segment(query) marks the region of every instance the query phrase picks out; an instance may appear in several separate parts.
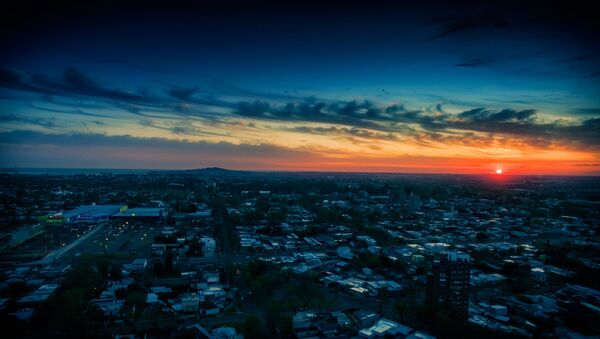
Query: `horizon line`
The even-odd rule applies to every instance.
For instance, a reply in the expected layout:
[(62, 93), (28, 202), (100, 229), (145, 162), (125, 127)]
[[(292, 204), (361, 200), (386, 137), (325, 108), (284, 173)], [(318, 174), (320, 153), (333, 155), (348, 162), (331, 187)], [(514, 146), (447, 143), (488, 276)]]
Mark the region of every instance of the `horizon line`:
[[(283, 169), (277, 170), (249, 169), (238, 169), (215, 166), (210, 166), (206, 167), (180, 169), (172, 168), (125, 168), (103, 167), (0, 167), (0, 174), (13, 172), (21, 170), (88, 170), (109, 171), (113, 170), (124, 171), (138, 171), (161, 172), (196, 171), (214, 169), (235, 172), (270, 173), (296, 173), (300, 174), (304, 173), (329, 174), (365, 174), (406, 175), (450, 175), (473, 176), (513, 177), (532, 177), (536, 176), (549, 177), (600, 177), (600, 173), (596, 174), (592, 173), (582, 174), (541, 174), (533, 173), (529, 174), (509, 173), (504, 172), (503, 174), (497, 175), (492, 172), (486, 173), (443, 172), (400, 172), (372, 171), (341, 171), (329, 170), (325, 171), (317, 170), (287, 170)], [(11, 173), (15, 175), (20, 173)]]

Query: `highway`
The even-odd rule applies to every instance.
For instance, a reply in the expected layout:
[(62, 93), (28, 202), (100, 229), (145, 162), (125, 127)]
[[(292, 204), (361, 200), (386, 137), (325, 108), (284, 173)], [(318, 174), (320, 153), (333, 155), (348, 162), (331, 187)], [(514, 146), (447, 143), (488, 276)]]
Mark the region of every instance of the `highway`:
[(98, 224), (94, 229), (88, 232), (82, 236), (78, 238), (69, 244), (52, 251), (43, 258), (39, 260), (29, 263), (31, 265), (46, 265), (54, 262), (62, 257), (65, 253), (78, 246), (97, 233), (105, 227), (109, 222), (104, 222)]

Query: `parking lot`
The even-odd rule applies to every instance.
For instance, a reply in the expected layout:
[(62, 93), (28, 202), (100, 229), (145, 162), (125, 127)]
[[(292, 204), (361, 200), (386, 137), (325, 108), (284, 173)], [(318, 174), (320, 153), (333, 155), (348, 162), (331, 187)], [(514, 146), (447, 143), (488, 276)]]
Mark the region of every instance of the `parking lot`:
[(151, 245), (155, 236), (161, 233), (161, 227), (157, 225), (150, 225), (143, 223), (132, 223), (121, 221), (111, 221), (102, 231), (95, 235), (67, 253), (67, 257), (73, 258), (83, 255), (91, 255), (108, 253), (117, 255), (124, 258), (133, 257), (139, 257), (146, 258), (151, 256)]
[(48, 254), (65, 247), (72, 243), (94, 229), (98, 225), (92, 224), (69, 225), (55, 224), (45, 224), (43, 229), (39, 234), (16, 247), (8, 250), (2, 253), (4, 261), (27, 262), (43, 258)]

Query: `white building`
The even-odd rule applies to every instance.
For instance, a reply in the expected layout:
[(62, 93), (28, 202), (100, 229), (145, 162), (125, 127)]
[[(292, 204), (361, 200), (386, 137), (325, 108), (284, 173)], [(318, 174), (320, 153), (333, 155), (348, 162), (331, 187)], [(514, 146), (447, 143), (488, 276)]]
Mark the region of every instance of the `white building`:
[(203, 237), (199, 239), (199, 243), (201, 244), (203, 253), (203, 256), (210, 257), (214, 256), (215, 255), (216, 247), (216, 242), (214, 238), (208, 237)]
[(383, 318), (376, 322), (373, 326), (363, 329), (359, 331), (359, 336), (365, 338), (380, 338), (388, 336), (399, 336), (406, 337), (414, 331), (413, 329), (390, 320)]
[(146, 269), (147, 265), (147, 259), (136, 259), (130, 264), (125, 264), (124, 267), (125, 268), (132, 271), (142, 271)]
[(351, 259), (355, 256), (354, 255), (349, 247), (345, 246), (337, 248), (337, 253), (338, 257), (346, 259)]
[(182, 310), (185, 312), (193, 313), (198, 311), (198, 307), (199, 305), (200, 299), (198, 295), (194, 293), (189, 293), (191, 294), (184, 294), (181, 298)]

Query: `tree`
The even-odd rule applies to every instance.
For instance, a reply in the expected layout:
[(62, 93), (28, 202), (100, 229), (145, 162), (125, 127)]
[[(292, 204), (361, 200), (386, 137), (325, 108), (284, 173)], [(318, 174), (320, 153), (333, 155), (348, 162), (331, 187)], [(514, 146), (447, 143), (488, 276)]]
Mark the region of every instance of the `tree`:
[(154, 276), (158, 278), (163, 276), (163, 275), (165, 272), (164, 264), (159, 261), (158, 261), (154, 263), (153, 270)]
[(15, 299), (20, 296), (24, 294), (29, 290), (26, 283), (22, 281), (18, 281), (11, 283), (5, 290), (5, 292), (9, 298), (11, 298)]
[(120, 265), (113, 264), (111, 267), (110, 274), (110, 280), (117, 281), (122, 279), (123, 277), (123, 275), (122, 270)]
[(388, 301), (389, 294), (388, 291), (387, 287), (382, 287), (378, 289), (379, 299), (379, 306), (378, 304), (379, 313), (382, 313), (384, 304)]
[(164, 269), (164, 271), (168, 274), (173, 273), (173, 255), (169, 252), (168, 252), (165, 258)]
[(225, 278), (228, 283), (232, 283), (234, 281), (234, 277), (235, 277), (237, 273), (237, 269), (236, 266), (230, 263), (228, 263), (225, 265), (224, 272)]
[(85, 304), (85, 292), (83, 288), (74, 288), (68, 290), (61, 294), (53, 301), (58, 309), (58, 313), (54, 313), (62, 323), (68, 323), (80, 321), (80, 319), (84, 309), (83, 308)]
[(203, 249), (199, 242), (196, 240), (194, 240), (189, 243), (189, 248), (187, 252), (186, 251), (186, 256), (202, 256), (203, 252)]
[(260, 338), (262, 333), (262, 322), (260, 317), (256, 314), (250, 314), (246, 319), (244, 323), (243, 333), (245, 338)]
[(135, 305), (136, 309), (141, 310), (141, 309), (145, 303), (146, 299), (146, 294), (144, 291), (136, 290), (128, 293), (125, 302), (126, 305), (132, 308), (134, 307)]
[(104, 313), (97, 305), (93, 304), (89, 305), (86, 311), (86, 315), (88, 320), (94, 322), (101, 322), (105, 320), (106, 318)]
[(396, 314), (400, 320), (405, 320), (410, 313), (411, 308), (410, 308), (408, 304), (403, 302), (397, 302), (394, 306), (394, 310)]
[(488, 235), (486, 233), (482, 232), (478, 232), (476, 236), (476, 239), (480, 242), (482, 242), (488, 239)]

